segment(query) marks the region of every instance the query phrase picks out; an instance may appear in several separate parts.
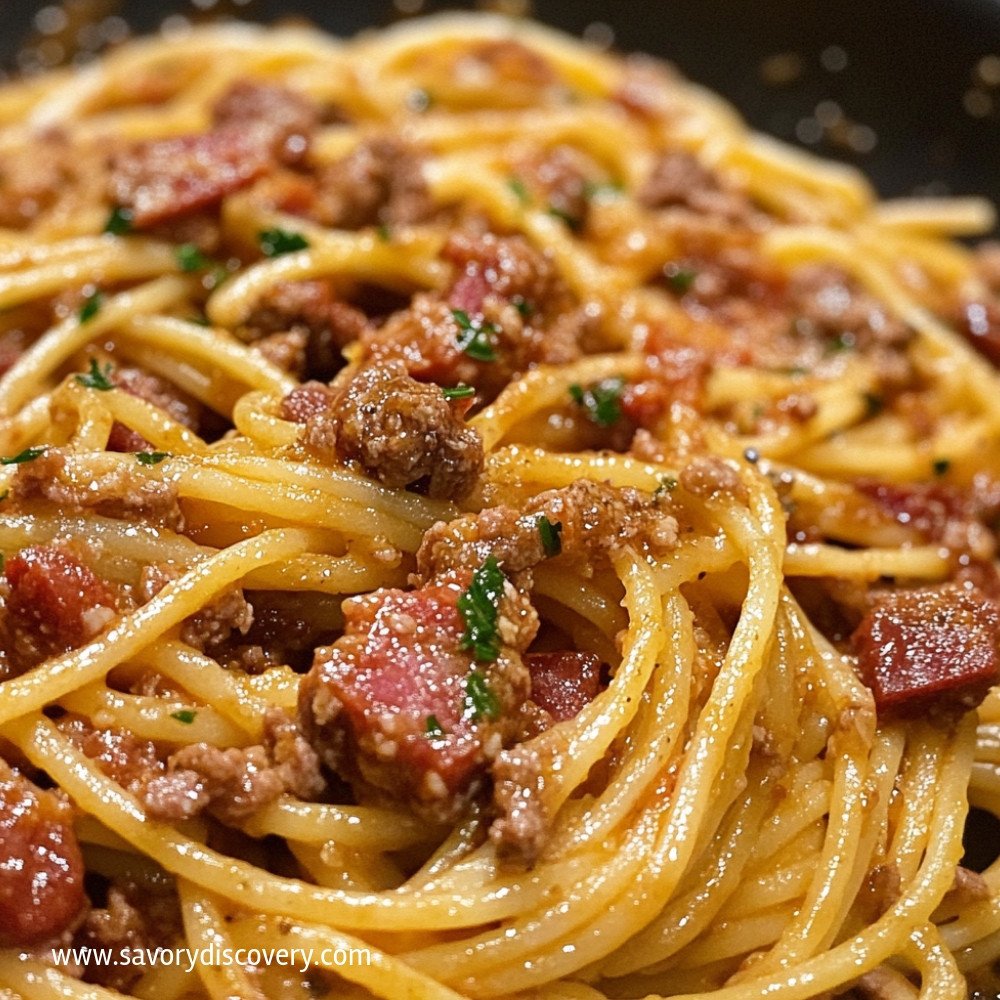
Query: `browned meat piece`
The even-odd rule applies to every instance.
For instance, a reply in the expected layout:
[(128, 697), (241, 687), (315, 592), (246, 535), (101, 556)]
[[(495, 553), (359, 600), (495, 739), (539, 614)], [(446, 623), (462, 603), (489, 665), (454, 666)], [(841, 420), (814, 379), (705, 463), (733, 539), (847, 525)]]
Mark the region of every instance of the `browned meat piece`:
[(821, 338), (865, 351), (877, 346), (902, 346), (912, 338), (912, 331), (903, 322), (887, 312), (882, 304), (862, 289), (845, 274), (834, 267), (818, 265), (800, 268), (794, 273), (789, 288), (792, 308), (796, 317), (796, 330), (802, 335), (818, 334)]
[[(149, 402), (163, 410), (174, 420), (191, 430), (197, 431), (201, 415), (201, 404), (169, 382), (139, 368), (123, 367), (115, 370), (110, 378), (113, 383), (127, 393)], [(115, 422), (110, 433), (107, 447), (109, 451), (122, 452), (137, 452), (151, 449), (150, 443), (139, 434), (119, 422)]]
[(269, 146), (282, 162), (293, 163), (302, 159), (320, 119), (319, 109), (309, 99), (282, 86), (251, 80), (243, 80), (235, 83), (216, 103), (213, 110), (214, 123), (218, 127), (230, 127), (259, 135), (262, 144)]
[(279, 413), (282, 419), (292, 422), (305, 424), (315, 418), (321, 418), (331, 409), (336, 393), (332, 389), (320, 382), (310, 381), (292, 390), (281, 402)]
[(254, 133), (232, 126), (201, 134), (144, 141), (116, 153), (112, 157), (109, 196), (113, 203), (130, 211), (135, 228), (144, 229), (215, 206), (226, 196), (244, 187), (267, 171), (272, 161), (272, 152)]
[(253, 607), (247, 602), (241, 589), (235, 588), (222, 593), (210, 604), (185, 621), (181, 634), (182, 641), (210, 655), (222, 645), (232, 639), (235, 632), (244, 637), (254, 622)]
[[(108, 886), (103, 905), (91, 909), (73, 939), (74, 947), (97, 949), (123, 949), (169, 947), (182, 936), (183, 931), (179, 900), (173, 878), (164, 872), (153, 870), (139, 877), (119, 876)], [(142, 972), (142, 966), (92, 961), (83, 971), (83, 980), (128, 994)]]
[(961, 712), (976, 707), (1000, 678), (1000, 608), (976, 590), (951, 584), (935, 589), (890, 592), (880, 598), (852, 636), (861, 678), (872, 690), (878, 712), (882, 715), (910, 716), (930, 711), (938, 713)]
[[(661, 553), (674, 545), (677, 537), (677, 522), (668, 512), (664, 496), (652, 497), (630, 488), (621, 489), (581, 479), (570, 486), (538, 494), (520, 511), (504, 506), (488, 508), (477, 514), (468, 514), (449, 522), (440, 522), (427, 531), (417, 555), (417, 571), (425, 581), (447, 571), (481, 563), (489, 556), (494, 556), (507, 573), (515, 576), (536, 565), (548, 556), (563, 553), (587, 564), (632, 545)], [(539, 524), (543, 516), (551, 527), (548, 543)]]
[(237, 825), (287, 791), (306, 799), (314, 798), (324, 787), (317, 756), (291, 719), (280, 709), (272, 709), (265, 718), (263, 744), (240, 749), (222, 749), (201, 743), (184, 747), (169, 758), (167, 774), (151, 778), (143, 791), (143, 800), (150, 817), (171, 822), (189, 818), (207, 808), (222, 822)]
[(561, 280), (549, 257), (533, 248), (522, 236), (500, 237), (490, 233), (475, 236), (459, 233), (450, 238), (441, 255), (455, 267), (456, 278), (444, 301), (433, 295), (416, 295), (409, 308), (393, 315), (382, 328), (361, 339), (366, 353), (377, 359), (400, 358), (415, 378), (444, 385), (474, 384), (486, 398), (492, 398), (517, 374), (541, 363), (560, 364), (575, 360), (581, 353), (580, 341), (591, 323)]
[(996, 538), (986, 525), (994, 520), (998, 513), (996, 496), (992, 494), (984, 480), (980, 478), (972, 490), (955, 488), (947, 484), (895, 484), (862, 478), (854, 484), (858, 492), (874, 501), (888, 517), (916, 533), (925, 541), (939, 542), (954, 553), (966, 553), (978, 561), (990, 560), (996, 552)]
[(572, 147), (566, 146), (556, 146), (541, 156), (515, 164), (514, 176), (526, 185), (527, 192), (532, 199), (553, 214), (561, 218), (574, 230), (583, 228), (586, 224), (590, 200), (588, 187), (590, 179), (600, 175), (592, 161)]
[(719, 178), (689, 153), (677, 150), (664, 153), (655, 163), (652, 173), (638, 193), (638, 201), (647, 208), (658, 209), (680, 206), (701, 214), (735, 222), (747, 222), (752, 214), (752, 205), (743, 193), (724, 187)]
[(327, 382), (345, 365), (341, 349), (362, 337), (369, 329), (368, 320), (362, 312), (335, 298), (328, 282), (320, 281), (282, 282), (265, 292), (248, 318), (246, 325), (254, 338), (270, 333), (293, 332), (305, 334), (304, 377)]
[(326, 764), (348, 780), (363, 783), (406, 802), (434, 821), (452, 821), (485, 779), (487, 765), (516, 732), (517, 712), (528, 694), (529, 676), (518, 654), (529, 644), (537, 628), (537, 618), (526, 597), (514, 590), (493, 565), (498, 589), (482, 595), (484, 615), (495, 618), (497, 645), (477, 663), (474, 646), (467, 648), (462, 596), (472, 587), (473, 573), (468, 568), (412, 591), (382, 589), (344, 602), (345, 631), (332, 646), (317, 649), (313, 668), (300, 684), (299, 707), (303, 730)]
[(496, 817), (489, 828), (489, 835), (501, 859), (514, 861), (530, 866), (537, 860), (549, 834), (550, 820), (541, 799), (544, 780), (543, 769), (537, 753), (520, 745), (502, 751), (492, 765), (491, 772), (494, 785), (493, 800)]
[(256, 351), (271, 364), (301, 380), (307, 376), (307, 353), (308, 335), (301, 330), (292, 330), (288, 332), (268, 334), (253, 342), (252, 349)]
[(67, 550), (49, 546), (36, 546), (23, 549), (5, 563), (6, 596), (0, 614), (0, 678), (12, 676), (31, 668), (51, 656), (62, 654), (87, 642), (104, 630), (116, 616), (116, 600), (112, 588)]
[[(315, 454), (328, 463), (357, 462), (364, 471), (391, 488), (425, 485), (429, 496), (460, 498), (471, 492), (483, 467), (483, 449), (478, 433), (464, 424), (457, 411), (460, 406), (448, 401), (437, 386), (420, 383), (409, 377), (400, 361), (361, 368), (332, 398), (327, 408), (307, 417), (301, 440)], [(288, 400), (285, 413), (300, 409), (298, 401)], [(320, 394), (310, 389), (310, 399), (318, 399)]]
[(16, 503), (45, 499), (65, 510), (91, 510), (104, 516), (129, 520), (140, 519), (177, 530), (184, 522), (177, 501), (176, 487), (171, 483), (159, 481), (135, 461), (127, 462), (112, 455), (95, 455), (84, 471), (67, 462), (67, 456), (57, 449), (51, 448), (38, 458), (19, 466), (10, 490), (10, 499)]
[(966, 338), (973, 347), (995, 366), (1000, 367), (1000, 301), (990, 298), (979, 301), (967, 301), (960, 304), (954, 317), (956, 329)]
[[(473, 316), (482, 313), (487, 302), (495, 306), (512, 303), (520, 306), (536, 326), (548, 326), (555, 320), (575, 308), (576, 302), (560, 276), (549, 254), (536, 249), (521, 235), (501, 236), (492, 233), (472, 234), (457, 232), (451, 236), (442, 251), (442, 257), (456, 268), (456, 281), (448, 296), (449, 304)], [(577, 350), (565, 357), (552, 358), (551, 363), (572, 360), (579, 354)], [(538, 345), (543, 350), (552, 350), (552, 345)], [(557, 349), (566, 350), (566, 344)]]
[(165, 767), (155, 745), (149, 741), (141, 740), (126, 730), (119, 728), (96, 728), (84, 718), (77, 716), (65, 716), (56, 724), (86, 756), (96, 762), (103, 773), (134, 794), (139, 794), (151, 778), (163, 773)]
[(82, 856), (73, 829), (71, 808), (53, 793), (42, 791), (0, 759), (0, 946), (29, 947), (53, 938), (72, 927), (86, 904), (83, 884), (84, 868)]
[(363, 143), (343, 159), (328, 166), (319, 176), (319, 196), (315, 211), (316, 218), (325, 225), (352, 230), (366, 226), (415, 224), (429, 218), (433, 208), (422, 172), (422, 156), (396, 138), (376, 138)]
[(743, 503), (747, 500), (746, 490), (736, 470), (726, 461), (715, 456), (706, 456), (695, 457), (680, 473), (680, 482), (685, 489), (697, 496), (708, 498), (728, 495)]
[(43, 212), (52, 207), (59, 197), (74, 181), (70, 146), (60, 135), (54, 134), (38, 138), (13, 152), (0, 155), (0, 227), (20, 229), (30, 224)]

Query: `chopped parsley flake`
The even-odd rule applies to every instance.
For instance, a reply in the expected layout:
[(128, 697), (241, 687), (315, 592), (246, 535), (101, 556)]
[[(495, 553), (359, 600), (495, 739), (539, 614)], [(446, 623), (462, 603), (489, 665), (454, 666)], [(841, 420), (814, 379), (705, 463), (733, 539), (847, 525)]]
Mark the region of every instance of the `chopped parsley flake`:
[(561, 534), (563, 527), (562, 522), (552, 522), (544, 515), (540, 515), (537, 520), (537, 527), (545, 554), (550, 557), (559, 555), (562, 550)]
[(446, 400), (453, 400), (470, 398), (474, 396), (476, 391), (474, 387), (462, 384), (452, 387), (442, 387), (442, 393)]
[(444, 735), (443, 728), (435, 715), (431, 714), (426, 717), (425, 724), (425, 731), (426, 735), (432, 738), (436, 738)]
[(950, 459), (935, 459), (932, 465), (933, 471), (936, 476), (944, 476), (950, 470), (951, 464)]
[(152, 466), (158, 464), (170, 456), (169, 453), (158, 451), (153, 451), (149, 452), (138, 452), (134, 455), (139, 463), (146, 466)]
[(89, 372), (85, 374), (76, 374), (75, 381), (84, 387), (100, 391), (108, 391), (116, 387), (109, 377), (113, 369), (110, 363), (101, 368), (95, 358), (91, 358)]
[(499, 701), (483, 675), (474, 669), (466, 678), (464, 706), (465, 713), (474, 721), (478, 721), (484, 717), (492, 721), (498, 719), (500, 712)]
[(461, 642), (461, 649), (472, 650), (475, 659), (480, 662), (494, 662), (499, 654), (501, 644), (497, 624), (499, 603), (503, 590), (505, 578), (495, 557), (490, 556), (474, 571), (470, 585), (459, 598), (457, 604), (465, 629)]
[(181, 270), (187, 273), (192, 273), (206, 269), (212, 263), (194, 243), (187, 243), (177, 247), (175, 253), (176, 260)]
[(625, 383), (621, 377), (614, 377), (604, 379), (585, 389), (578, 384), (574, 384), (569, 387), (569, 392), (573, 401), (585, 410), (589, 419), (598, 426), (609, 427), (618, 422), (622, 416), (620, 402)]
[(666, 492), (672, 492), (678, 487), (678, 480), (672, 476), (661, 476), (659, 479), (659, 484), (654, 492), (654, 496), (660, 495)]
[(691, 289), (697, 277), (697, 271), (691, 268), (676, 264), (669, 264), (663, 269), (664, 276), (670, 289), (678, 295), (683, 295)]
[(105, 224), (104, 233), (115, 235), (125, 235), (132, 231), (134, 219), (134, 213), (130, 209), (120, 206), (115, 206), (112, 210)]
[(103, 303), (103, 295), (100, 290), (94, 290), (84, 301), (78, 313), (78, 317), (80, 324), (85, 324), (93, 320), (100, 310)]
[(258, 240), (261, 251), (266, 256), (271, 258), (309, 248), (309, 241), (299, 233), (290, 232), (279, 228), (273, 228), (262, 231), (258, 234)]
[(498, 331), (492, 323), (471, 319), (465, 311), (453, 309), (452, 314), (461, 331), (457, 339), (459, 347), (470, 357), (478, 361), (491, 362), (496, 360), (496, 352), (494, 344), (494, 338)]
[(856, 347), (856, 342), (854, 334), (845, 332), (840, 334), (829, 343), (826, 349), (826, 354), (838, 353), (852, 350)]
[(507, 186), (522, 205), (526, 205), (530, 203), (530, 195), (522, 179), (516, 176), (510, 176), (507, 181)]
[(0, 465), (8, 466), (11, 465), (18, 465), (33, 461), (41, 456), (47, 449), (45, 445), (38, 447), (30, 447), (13, 456), (4, 457), (0, 458)]
[(179, 722), (187, 725), (192, 724), (198, 714), (192, 710), (184, 709), (171, 713), (171, 717)]
[(520, 314), (522, 318), (528, 318), (533, 315), (535, 311), (535, 307), (529, 302), (521, 296), (515, 296), (511, 301), (514, 306)]
[(392, 238), (392, 231), (389, 225), (383, 223), (376, 226), (376, 233), (379, 240), (384, 243), (389, 243)]

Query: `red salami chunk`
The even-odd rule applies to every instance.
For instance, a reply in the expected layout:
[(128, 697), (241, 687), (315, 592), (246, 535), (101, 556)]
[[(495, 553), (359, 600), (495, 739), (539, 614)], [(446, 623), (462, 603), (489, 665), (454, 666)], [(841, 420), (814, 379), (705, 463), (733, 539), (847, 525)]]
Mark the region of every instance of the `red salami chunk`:
[(862, 680), (872, 690), (878, 712), (885, 715), (912, 715), (930, 710), (966, 710), (976, 707), (1000, 678), (1000, 608), (976, 589), (949, 584), (940, 588), (887, 594), (861, 622), (852, 638)]
[(109, 194), (115, 203), (131, 212), (133, 225), (141, 230), (216, 206), (224, 197), (245, 186), (262, 175), (272, 163), (272, 151), (253, 133), (230, 125), (208, 133), (155, 140), (139, 143), (119, 153), (113, 160)]
[(570, 651), (528, 654), (525, 658), (531, 677), (531, 700), (545, 710), (558, 722), (575, 717), (600, 691), (601, 660), (594, 654)]
[(83, 882), (84, 868), (80, 849), (73, 831), (71, 809), (53, 794), (43, 791), (0, 761), (0, 946), (28, 947), (53, 938), (71, 926), (85, 905)]
[(115, 606), (115, 597), (105, 582), (66, 550), (50, 546), (33, 546), (20, 551), (7, 562), (5, 574), (10, 587), (6, 610), (20, 628), (31, 633), (53, 653), (62, 652), (87, 642), (100, 632), (111, 620)]

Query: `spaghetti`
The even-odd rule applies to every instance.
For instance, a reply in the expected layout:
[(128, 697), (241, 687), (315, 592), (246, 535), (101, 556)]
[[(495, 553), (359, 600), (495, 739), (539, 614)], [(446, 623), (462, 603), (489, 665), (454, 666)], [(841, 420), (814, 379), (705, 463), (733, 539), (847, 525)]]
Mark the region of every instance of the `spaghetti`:
[[(0, 986), (21, 997), (185, 997), (586, 998), (659, 996), (956, 998), (1000, 989), (1000, 867), (961, 868), (969, 805), (1000, 816), (999, 581), (992, 524), (1000, 510), (1000, 266), (950, 240), (990, 230), (992, 211), (978, 200), (878, 202), (858, 174), (753, 136), (721, 101), (652, 62), (607, 56), (537, 26), (482, 17), (433, 19), (342, 43), (303, 29), (214, 28), (127, 44), (91, 68), (0, 88), (0, 547), (6, 559), (0, 627)], [(264, 943), (313, 953), (309, 967), (198, 964), (192, 977), (163, 962), (139, 967), (57, 957), (60, 946), (246, 948)]]

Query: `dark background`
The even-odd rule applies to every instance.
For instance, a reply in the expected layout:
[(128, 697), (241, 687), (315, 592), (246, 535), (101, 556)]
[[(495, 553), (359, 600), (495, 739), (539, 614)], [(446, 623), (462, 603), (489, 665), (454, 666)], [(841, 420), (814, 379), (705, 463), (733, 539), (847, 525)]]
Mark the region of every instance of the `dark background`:
[[(1000, 202), (1000, 0), (643, 0), (490, 0), (476, 4), (405, 0), (64, 0), (60, 8), (37, 0), (0, 0), (0, 65), (28, 70), (71, 53), (83, 38), (84, 50), (97, 50), (104, 39), (120, 40), (125, 23), (137, 32), (154, 31), (167, 16), (182, 14), (192, 20), (231, 16), (266, 21), (304, 17), (333, 32), (346, 35), (414, 13), (464, 6), (525, 10), (545, 22), (600, 40), (613, 31), (614, 47), (623, 51), (645, 51), (670, 58), (690, 77), (723, 93), (756, 127), (829, 155), (856, 162), (872, 177), (883, 194), (938, 193), (983, 193)], [(53, 33), (53, 9), (69, 15), (70, 27)], [(764, 80), (767, 66), (794, 78), (778, 84)]]

